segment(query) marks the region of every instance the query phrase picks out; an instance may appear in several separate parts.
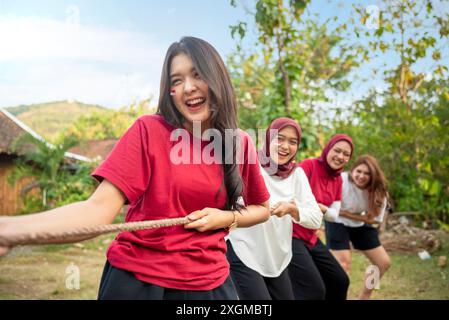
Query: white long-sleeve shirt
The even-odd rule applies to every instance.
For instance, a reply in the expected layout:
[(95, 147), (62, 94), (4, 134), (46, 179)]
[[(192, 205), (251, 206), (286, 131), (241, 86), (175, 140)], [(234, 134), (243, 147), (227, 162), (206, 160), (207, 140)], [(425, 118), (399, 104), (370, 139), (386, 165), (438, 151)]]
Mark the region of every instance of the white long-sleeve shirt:
[(340, 210), (341, 206), (341, 201), (334, 201), (328, 208), (324, 215), (324, 218), (326, 221), (335, 222), (339, 215)]
[(276, 176), (269, 176), (263, 168), (261, 170), (265, 183), (270, 194), (270, 207), (281, 201), (289, 202), (293, 200), (298, 208), (300, 218), (299, 222), (294, 220), (291, 215), (286, 215), (280, 218), (274, 215), (266, 222), (247, 228), (238, 228), (231, 231), (228, 237), (236, 254), (243, 263), (248, 267), (256, 271), (263, 276), (268, 277), (278, 277), (291, 261), (292, 255), (292, 223), (294, 222), (311, 229), (318, 229), (321, 224), (323, 216), (312, 193), (308, 180), (302, 168), (298, 167), (289, 177), (282, 179)]
[[(361, 189), (357, 187), (354, 183), (349, 181), (348, 171), (341, 174), (343, 182), (342, 187), (342, 193), (341, 210), (350, 212), (351, 213), (359, 214), (363, 212), (368, 212), (369, 204), (369, 195), (367, 190)], [(335, 220), (335, 222), (343, 224), (348, 227), (360, 227), (364, 225), (364, 222), (338, 216)], [(387, 199), (385, 198), (380, 214), (373, 219), (378, 222), (382, 222), (385, 214)]]

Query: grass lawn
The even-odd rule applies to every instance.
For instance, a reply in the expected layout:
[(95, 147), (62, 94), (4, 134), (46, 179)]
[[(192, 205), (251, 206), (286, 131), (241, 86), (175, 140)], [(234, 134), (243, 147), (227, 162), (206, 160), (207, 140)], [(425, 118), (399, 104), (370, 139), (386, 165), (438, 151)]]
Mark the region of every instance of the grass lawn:
[[(424, 261), (419, 258), (417, 254), (405, 254), (391, 253), (392, 266), (381, 280), (380, 289), (373, 292), (372, 299), (392, 300), (403, 299), (409, 300), (418, 299), (431, 299), (444, 300), (449, 299), (449, 268), (440, 268), (437, 264), (437, 259), (438, 255), (448, 255), (447, 245), (445, 253), (441, 251), (436, 253), (436, 257)], [(364, 271), (370, 263), (362, 254), (358, 253), (354, 255), (352, 269), (350, 273), (351, 284), (349, 290), (349, 299), (356, 299), (363, 288), (364, 280)]]
[[(114, 235), (105, 235), (81, 244), (39, 246), (37, 247), (21, 247), (13, 249), (7, 256), (0, 259), (0, 299), (96, 299), (98, 287), (105, 259), (105, 251)], [(392, 266), (382, 280), (380, 290), (376, 290), (373, 294), (372, 299), (449, 299), (449, 267), (441, 268), (437, 265), (437, 256), (442, 255), (449, 256), (449, 235), (442, 239), (443, 247), (440, 251), (433, 254), (431, 259), (422, 261), (416, 254), (405, 254), (391, 253)], [(364, 271), (369, 264), (368, 260), (360, 253), (354, 252), (352, 268), (350, 275), (351, 283), (349, 291), (349, 299), (356, 299), (363, 285)], [(80, 289), (66, 289), (66, 280), (71, 274), (66, 274), (66, 270), (72, 263), (80, 268)]]

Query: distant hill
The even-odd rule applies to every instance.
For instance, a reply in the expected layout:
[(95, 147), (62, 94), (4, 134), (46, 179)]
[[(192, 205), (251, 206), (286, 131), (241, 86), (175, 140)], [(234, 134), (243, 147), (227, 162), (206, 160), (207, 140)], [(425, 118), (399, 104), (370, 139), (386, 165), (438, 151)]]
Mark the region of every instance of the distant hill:
[(111, 110), (101, 106), (82, 103), (77, 101), (70, 102), (68, 101), (56, 101), (58, 102), (53, 102), (38, 104), (26, 105), (22, 105), (6, 108), (11, 113), (38, 133), (50, 141), (57, 137), (60, 132), (68, 127), (78, 119), (81, 115), (85, 115), (94, 112), (110, 112)]

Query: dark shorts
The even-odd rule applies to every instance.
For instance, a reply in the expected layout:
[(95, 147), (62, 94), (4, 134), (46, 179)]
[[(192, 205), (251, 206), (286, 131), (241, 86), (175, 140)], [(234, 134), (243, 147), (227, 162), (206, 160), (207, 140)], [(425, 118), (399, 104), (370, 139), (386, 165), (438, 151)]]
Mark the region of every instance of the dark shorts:
[(107, 261), (105, 265), (99, 288), (98, 299), (101, 300), (236, 300), (238, 299), (235, 287), (229, 275), (226, 280), (222, 285), (214, 289), (205, 291), (198, 291), (171, 289), (148, 283), (138, 280), (133, 273), (120, 269), (114, 267)]
[(340, 223), (336, 223), (325, 221), (326, 238), (326, 242), (329, 249), (334, 250), (350, 250), (350, 241), (356, 250), (369, 250), (381, 246), (377, 229), (373, 227), (366, 225), (359, 227), (348, 227)]

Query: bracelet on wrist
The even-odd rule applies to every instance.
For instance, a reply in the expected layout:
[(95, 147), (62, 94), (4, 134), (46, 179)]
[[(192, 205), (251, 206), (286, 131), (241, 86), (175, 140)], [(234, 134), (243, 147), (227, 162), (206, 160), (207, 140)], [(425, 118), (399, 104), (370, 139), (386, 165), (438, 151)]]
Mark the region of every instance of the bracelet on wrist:
[(225, 228), (225, 230), (227, 230), (229, 232), (234, 229), (237, 228), (238, 224), (237, 219), (237, 215), (235, 211), (231, 211), (233, 215), (233, 221), (230, 225)]

